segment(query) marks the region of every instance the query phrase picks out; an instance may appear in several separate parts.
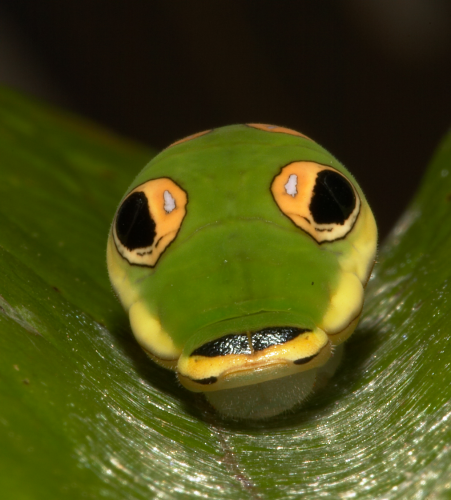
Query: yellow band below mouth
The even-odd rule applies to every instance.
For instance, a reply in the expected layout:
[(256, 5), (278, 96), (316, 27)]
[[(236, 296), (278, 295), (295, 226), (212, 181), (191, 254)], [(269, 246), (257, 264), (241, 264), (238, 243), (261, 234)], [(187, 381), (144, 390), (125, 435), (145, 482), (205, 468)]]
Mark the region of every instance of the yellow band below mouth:
[[(280, 378), (311, 369), (324, 365), (328, 360), (332, 353), (332, 344), (328, 341), (316, 354), (299, 360), (291, 361), (280, 359), (261, 360), (260, 362), (248, 363), (243, 363), (222, 373), (218, 376), (208, 376), (202, 379), (194, 379), (188, 376), (178, 372), (178, 378), (182, 385), (193, 392), (208, 392), (256, 384), (270, 380)], [(305, 363), (301, 362), (305, 359)]]

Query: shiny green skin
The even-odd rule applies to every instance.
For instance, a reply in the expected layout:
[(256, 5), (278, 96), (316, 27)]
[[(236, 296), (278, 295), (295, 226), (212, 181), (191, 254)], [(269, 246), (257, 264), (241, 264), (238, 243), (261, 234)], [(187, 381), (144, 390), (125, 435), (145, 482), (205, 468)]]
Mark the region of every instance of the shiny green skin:
[(331, 166), (352, 177), (329, 153), (311, 140), (286, 134), (261, 131), (241, 124), (213, 130), (205, 135), (168, 148), (152, 160), (139, 174), (128, 191), (153, 178), (169, 177), (188, 193), (187, 213), (177, 237), (162, 255), (154, 268), (129, 266), (130, 282), (136, 285), (151, 314), (159, 318), (163, 328), (172, 338), (176, 346), (189, 352), (208, 341), (226, 334), (273, 326), (287, 325), (313, 329), (321, 321), (329, 304), (330, 294), (335, 287), (340, 274), (336, 253), (346, 251), (346, 240), (320, 245), (295, 225), (280, 211), (270, 191), (272, 181), (282, 167), (293, 161), (308, 160)]

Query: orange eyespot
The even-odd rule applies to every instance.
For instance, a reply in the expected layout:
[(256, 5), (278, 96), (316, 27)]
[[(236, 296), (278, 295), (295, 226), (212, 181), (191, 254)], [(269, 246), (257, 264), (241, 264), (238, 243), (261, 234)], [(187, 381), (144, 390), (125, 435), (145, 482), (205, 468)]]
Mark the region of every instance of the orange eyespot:
[(361, 203), (358, 193), (352, 184), (344, 175), (334, 168), (308, 161), (296, 161), (285, 166), (272, 182), (271, 191), (276, 202), (282, 213), (291, 219), (293, 223), (314, 238), (318, 243), (331, 242), (345, 237), (352, 229), (358, 217)]
[(113, 224), (113, 236), (115, 244), (120, 254), (131, 264), (154, 267), (161, 255), (175, 238), (186, 214), (187, 193), (169, 178), (159, 178), (144, 183), (132, 190), (123, 201), (116, 214)]

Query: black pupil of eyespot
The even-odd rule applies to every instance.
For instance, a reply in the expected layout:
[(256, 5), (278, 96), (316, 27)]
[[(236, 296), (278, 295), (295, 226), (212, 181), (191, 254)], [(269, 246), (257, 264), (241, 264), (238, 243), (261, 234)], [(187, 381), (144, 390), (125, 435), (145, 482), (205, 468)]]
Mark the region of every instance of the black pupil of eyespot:
[(131, 251), (135, 249), (147, 247), (153, 244), (156, 234), (156, 225), (149, 212), (147, 197), (144, 192), (134, 192), (124, 200), (118, 211), (116, 222), (116, 233), (119, 240), (127, 249)]
[(355, 208), (356, 200), (354, 192), (349, 182), (341, 175), (336, 172), (329, 170), (323, 170), (317, 174), (316, 182), (313, 191), (311, 202), (309, 208), (315, 222), (319, 224), (338, 224), (343, 225)]

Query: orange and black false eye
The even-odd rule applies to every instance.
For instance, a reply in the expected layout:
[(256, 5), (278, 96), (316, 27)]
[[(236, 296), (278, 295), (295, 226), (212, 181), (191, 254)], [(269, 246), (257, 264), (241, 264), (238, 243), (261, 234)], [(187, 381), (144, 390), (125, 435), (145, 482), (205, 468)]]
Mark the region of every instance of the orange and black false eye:
[(131, 264), (154, 267), (162, 254), (177, 235), (186, 214), (187, 196), (185, 191), (169, 178), (161, 178), (152, 180), (140, 185), (130, 192), (120, 205), (113, 223), (113, 236), (115, 244), (120, 254)]
[(331, 167), (308, 161), (297, 161), (286, 165), (274, 179), (271, 186), (271, 191), (276, 202), (282, 213), (291, 219), (293, 223), (314, 238), (318, 243), (331, 242), (343, 238), (352, 230), (359, 215), (361, 203), (360, 198), (353, 184), (339, 171)]

